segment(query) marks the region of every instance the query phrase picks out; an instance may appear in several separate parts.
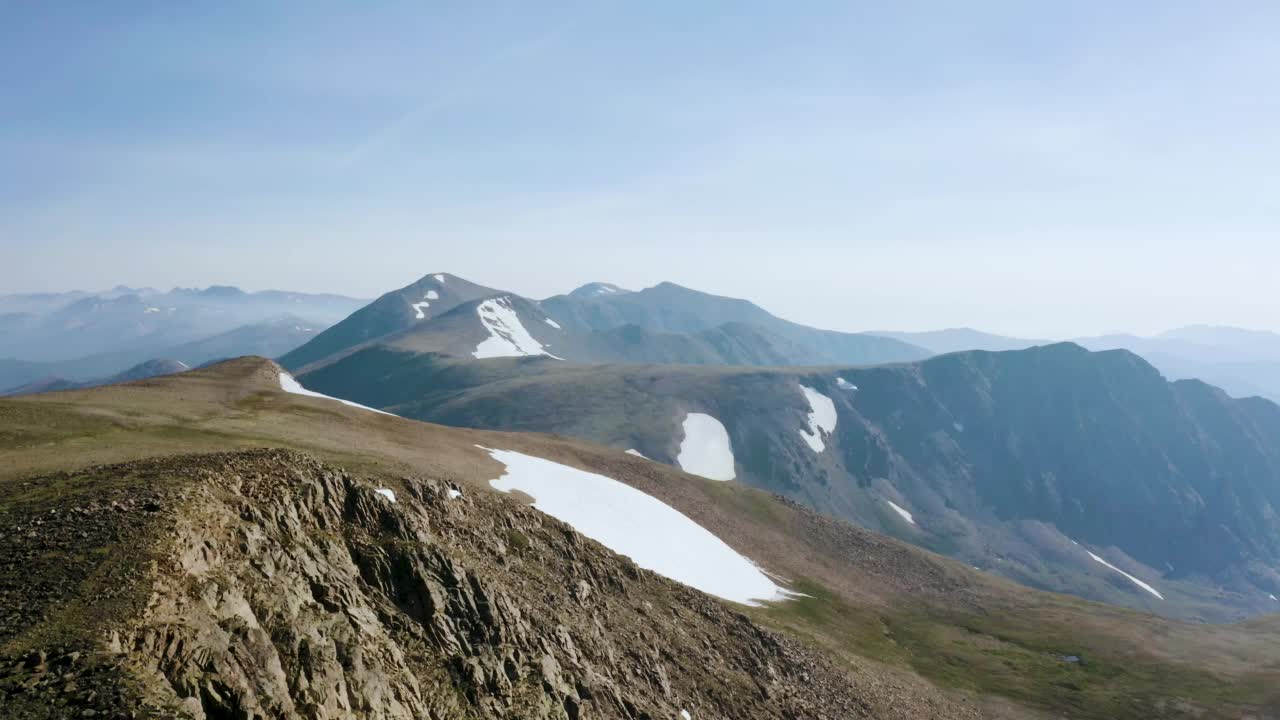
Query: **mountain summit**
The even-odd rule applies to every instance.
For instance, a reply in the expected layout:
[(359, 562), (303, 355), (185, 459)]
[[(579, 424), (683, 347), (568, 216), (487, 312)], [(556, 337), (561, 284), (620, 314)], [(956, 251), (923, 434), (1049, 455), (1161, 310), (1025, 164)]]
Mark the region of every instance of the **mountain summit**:
[(447, 273), (430, 273), (411, 284), (383, 295), (295, 350), (280, 358), (281, 365), (291, 370), (297, 370), (327, 358), (333, 358), (371, 341), (412, 327), (418, 323), (438, 317), (463, 303), (499, 294), (501, 291), (479, 285)]

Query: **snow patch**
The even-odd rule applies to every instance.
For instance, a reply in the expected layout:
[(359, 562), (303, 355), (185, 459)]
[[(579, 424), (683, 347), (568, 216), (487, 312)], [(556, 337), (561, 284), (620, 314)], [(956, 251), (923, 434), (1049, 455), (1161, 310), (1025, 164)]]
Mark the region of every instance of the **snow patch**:
[(678, 465), (686, 472), (715, 480), (732, 480), (736, 477), (734, 457), (728, 433), (723, 424), (713, 417), (703, 413), (688, 413), (682, 423), (684, 435), (677, 458)]
[(965, 428), (963, 424), (957, 422), (953, 424), (953, 428), (958, 432), (964, 432)]
[(388, 499), (390, 502), (395, 503), (396, 499), (395, 493), (391, 489), (385, 488), (379, 488), (374, 491), (378, 494)]
[(443, 274), (435, 274), (433, 277), (437, 283), (444, 283), (446, 279)]
[(156, 307), (148, 307), (144, 309), (144, 314), (148, 314), (157, 313), (161, 312), (160, 308)]
[(1274, 594), (1269, 594), (1269, 598), (1274, 601), (1280, 602)]
[(841, 377), (837, 377), (837, 387), (842, 390), (855, 391), (859, 388)]
[(556, 329), (562, 329), (560, 325), (555, 321), (549, 318), (544, 318), (544, 322), (550, 326)]
[(691, 715), (687, 710), (683, 709), (680, 712), (682, 720), (691, 720)]
[(892, 501), (886, 500), (886, 503), (907, 522), (913, 525), (917, 525), (912, 513), (901, 507)]
[(712, 595), (735, 602), (751, 605), (764, 601), (785, 599), (789, 594), (773, 582), (755, 564), (679, 511), (651, 496), (614, 479), (517, 452), (485, 448), (493, 458), (507, 466), (501, 478), (489, 481), (494, 488), (507, 493), (516, 489), (535, 498), (534, 507), (570, 525), (579, 532), (632, 559), (637, 565)]
[(625, 451), (627, 454), (642, 458), (643, 459), (649, 459), (636, 449), (632, 448)]
[(303, 387), (297, 380), (287, 373), (281, 372), (279, 375), (279, 379), (282, 390), (288, 393), (323, 399), (334, 400), (352, 407), (377, 413), (387, 415), (394, 416), (393, 414), (380, 410), (362, 405), (349, 401), (329, 396), (309, 390)]
[(807, 444), (817, 453), (824, 452), (825, 446), (823, 435), (831, 433), (835, 429), (837, 422), (837, 416), (834, 404), (831, 398), (805, 385), (800, 387), (810, 408), (808, 419), (808, 428), (801, 428), (799, 432)]
[(434, 290), (428, 290), (425, 295), (425, 300), (439, 300), (439, 294)]
[(1164, 598), (1154, 587), (1118, 568), (1092, 552), (1086, 549), (1087, 554), (1095, 561), (1114, 571), (1119, 573), (1141, 588), (1159, 599), (1164, 600)]
[(472, 354), (479, 359), (502, 357), (510, 357), (543, 355), (557, 359), (561, 359), (545, 351), (542, 345), (525, 329), (511, 303), (509, 298), (504, 297), (484, 301), (476, 309), (482, 324), (490, 334), (490, 337), (481, 342)]
[(449, 488), (447, 492), (450, 499), (457, 499), (462, 496), (462, 492), (458, 490), (453, 488)]
[(423, 309), (428, 308), (431, 303), (424, 301), (423, 302), (410, 304), (416, 314), (415, 318), (419, 320), (426, 318)]

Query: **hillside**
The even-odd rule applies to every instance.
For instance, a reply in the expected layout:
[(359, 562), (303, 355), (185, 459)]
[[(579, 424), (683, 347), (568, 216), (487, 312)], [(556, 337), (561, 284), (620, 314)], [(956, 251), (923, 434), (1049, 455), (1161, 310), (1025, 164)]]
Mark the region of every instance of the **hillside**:
[[(170, 377), (82, 391), (0, 400), (0, 547), (0, 598), (10, 611), (0, 621), (0, 709), (17, 718), (113, 715), (185, 717), (684, 717), (1048, 718), (1264, 717), (1276, 703), (1275, 623), (1199, 626), (1022, 588), (937, 556), (830, 519), (737, 483), (706, 481), (653, 462), (568, 439), (456, 429), (419, 423), (282, 390), (280, 371), (267, 361), (244, 359)], [(692, 521), (802, 595), (755, 606), (728, 603), (645, 570), (575, 531), (501, 488), (520, 482), (530, 462), (565, 478), (585, 476), (596, 489), (622, 483)], [(537, 508), (552, 501), (550, 486), (533, 492)]]
[[(841, 370), (579, 365), (543, 357), (471, 362), (371, 347), (301, 378), (309, 388), (421, 419), (466, 427), (551, 432), (588, 440), (689, 469), (681, 459), (686, 443), (709, 446), (729, 478), (790, 497), (816, 509), (899, 537), (1033, 586), (1139, 607), (1175, 617), (1220, 621), (1279, 610), (1280, 530), (1271, 519), (1280, 499), (1280, 408), (1263, 400), (1234, 400), (1201, 382), (1168, 382), (1140, 358), (1125, 352), (1091, 353), (1071, 344), (1062, 344), (1014, 352), (951, 354), (915, 364)], [(690, 435), (688, 422), (710, 418), (711, 434)]]

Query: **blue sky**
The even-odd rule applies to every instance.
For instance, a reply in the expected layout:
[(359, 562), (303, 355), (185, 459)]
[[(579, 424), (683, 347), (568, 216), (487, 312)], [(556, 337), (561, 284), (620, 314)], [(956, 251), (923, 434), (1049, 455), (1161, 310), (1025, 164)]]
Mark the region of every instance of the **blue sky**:
[(138, 285), (236, 285), (373, 295), (439, 270), (539, 298), (594, 279), (637, 288), (665, 280), (750, 299), (794, 320), (840, 329), (919, 329), (964, 325), (1039, 336), (1163, 328), (1201, 322), (1279, 329), (1280, 138), (1280, 7), (1271, 2), (615, 2), (335, 3), (9, 3), (0, 11), (0, 292)]

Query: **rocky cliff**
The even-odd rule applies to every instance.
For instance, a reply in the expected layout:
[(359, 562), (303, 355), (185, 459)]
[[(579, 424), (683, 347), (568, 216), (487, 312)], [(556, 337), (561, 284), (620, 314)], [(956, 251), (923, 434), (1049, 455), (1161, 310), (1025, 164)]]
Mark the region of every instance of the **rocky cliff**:
[(0, 698), (5, 717), (364, 718), (839, 718), (871, 716), (846, 676), (798, 643), (762, 629), (725, 604), (645, 571), (532, 508), (490, 493), (464, 493), (440, 477), (363, 480), (291, 451), (266, 450), (156, 460), (36, 478), (16, 485), (0, 524)]

